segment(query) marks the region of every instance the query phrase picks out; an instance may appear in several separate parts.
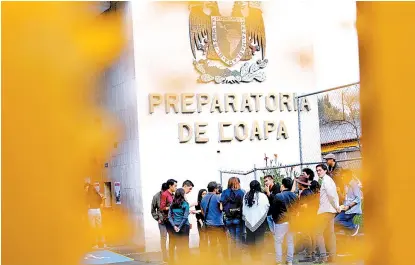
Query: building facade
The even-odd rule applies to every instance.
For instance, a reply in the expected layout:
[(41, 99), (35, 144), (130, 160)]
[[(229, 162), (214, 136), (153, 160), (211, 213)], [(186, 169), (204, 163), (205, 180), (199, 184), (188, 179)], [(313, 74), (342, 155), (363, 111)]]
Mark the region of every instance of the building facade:
[[(140, 1), (125, 4), (123, 11), (128, 24), (128, 44), (120, 58), (105, 74), (103, 87), (106, 95), (103, 105), (124, 125), (124, 137), (114, 145), (114, 151), (104, 170), (105, 179), (121, 184), (121, 207), (127, 208), (135, 229), (132, 242), (145, 247), (145, 251), (159, 251), (159, 234), (157, 224), (152, 218), (150, 212), (151, 199), (165, 181), (170, 178), (176, 179), (180, 187), (184, 180), (191, 179), (196, 186), (188, 198), (191, 202), (196, 200), (198, 190), (206, 187), (209, 181), (220, 181), (218, 169), (235, 169), (246, 170), (263, 163), (264, 153), (277, 154), (283, 164), (298, 163), (298, 111), (302, 111), (302, 122), (310, 125), (306, 135), (308, 155), (320, 160), (321, 148), (319, 136), (317, 100), (311, 99), (298, 105), (294, 100), (295, 94), (319, 90), (317, 77), (324, 75), (314, 66), (328, 64), (322, 56), (316, 58), (321, 38), (315, 31), (318, 8), (315, 4), (307, 2), (275, 1), (263, 3), (261, 7), (247, 4), (250, 11), (261, 10), (265, 31), (265, 39), (244, 45), (243, 36), (249, 38), (249, 26), (238, 20), (226, 20), (238, 8), (231, 2), (224, 2), (210, 8), (212, 12), (220, 11), (211, 22), (215, 24), (216, 39), (228, 37), (229, 47), (221, 40), (215, 40), (213, 26), (210, 38), (196, 46), (189, 28), (192, 9), (187, 2), (152, 2)], [(251, 80), (243, 72), (245, 62), (256, 73), (264, 72)], [(195, 224), (191, 234), (191, 246), (198, 242)], [(254, 56), (249, 55), (249, 45), (253, 45)], [(237, 52), (235, 56), (225, 49), (230, 48)], [(215, 78), (215, 71), (219, 71), (219, 77)], [(242, 185), (249, 186), (249, 179)], [(257, 69), (251, 65), (255, 63), (259, 65)], [(266, 60), (266, 65), (257, 62)], [(228, 179), (223, 179), (225, 186)]]

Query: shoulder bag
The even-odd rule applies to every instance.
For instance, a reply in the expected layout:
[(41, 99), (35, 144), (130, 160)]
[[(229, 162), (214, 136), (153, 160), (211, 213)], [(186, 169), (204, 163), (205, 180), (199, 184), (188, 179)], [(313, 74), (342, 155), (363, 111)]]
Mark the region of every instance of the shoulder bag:
[(204, 215), (203, 222), (202, 231), (206, 231), (207, 227), (207, 218), (209, 210), (210, 203), (213, 196), (216, 196), (212, 194), (213, 195), (209, 198), (208, 203), (206, 209), (206, 213)]

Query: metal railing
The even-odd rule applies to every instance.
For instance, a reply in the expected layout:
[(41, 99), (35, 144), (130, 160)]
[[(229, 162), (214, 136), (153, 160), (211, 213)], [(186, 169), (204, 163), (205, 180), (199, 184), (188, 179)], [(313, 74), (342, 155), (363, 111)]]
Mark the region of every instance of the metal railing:
[[(321, 153), (311, 155), (306, 149), (308, 145), (302, 134), (306, 131), (302, 122), (302, 115), (307, 112), (298, 111), (299, 155), (299, 163), (266, 167), (257, 167), (254, 165), (253, 169), (247, 171), (233, 170), (220, 170), (220, 181), (223, 185), (225, 175), (242, 176), (246, 178), (260, 180), (259, 172), (282, 169), (294, 168), (299, 167), (300, 172), (304, 166), (316, 165), (322, 163), (324, 154), (331, 153), (335, 154), (337, 162), (344, 167), (355, 169), (360, 168), (362, 159), (361, 148), (360, 105), (359, 98), (360, 84), (357, 82), (350, 84), (296, 96), (297, 106), (300, 106), (301, 100), (306, 97), (310, 102), (310, 97), (317, 97), (318, 114), (319, 120), (311, 126), (318, 126), (319, 126)], [(312, 139), (315, 142), (315, 138), (308, 138), (308, 142)], [(307, 126), (310, 126), (309, 122)]]
[[(255, 167), (252, 169), (247, 171), (231, 170), (219, 170), (220, 174), (220, 182), (223, 186), (223, 174), (227, 174), (235, 176), (244, 176), (248, 175), (253, 174), (255, 180), (257, 180), (261, 177), (258, 176), (258, 171), (263, 171), (277, 169), (292, 168), (306, 166), (317, 165), (323, 163), (322, 161), (317, 161), (319, 162), (310, 162), (291, 164), (283, 165), (279, 166), (265, 167)], [(362, 158), (358, 157), (356, 158), (339, 160), (335, 161), (339, 163), (339, 164), (343, 163), (356, 161), (361, 162)]]

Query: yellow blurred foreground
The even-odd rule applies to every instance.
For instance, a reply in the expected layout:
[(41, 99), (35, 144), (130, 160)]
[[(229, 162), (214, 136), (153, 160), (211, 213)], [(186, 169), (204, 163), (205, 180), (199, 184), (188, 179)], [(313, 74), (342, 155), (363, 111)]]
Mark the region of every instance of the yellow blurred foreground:
[(383, 264), (400, 265), (408, 265), (415, 264), (413, 256), (413, 240), (415, 236), (414, 213), (412, 208), (414, 171), (412, 167), (415, 163), (415, 119), (413, 107), (415, 80), (414, 70), (415, 54), (415, 2), (358, 2), (357, 26), (359, 37), (359, 50), (361, 73), (361, 99), (363, 127), (363, 134), (365, 189), (365, 249), (368, 253), (368, 261), (364, 264), (377, 265)]
[(116, 136), (116, 131), (103, 132), (98, 119), (104, 120), (104, 113), (93, 106), (94, 84), (98, 73), (117, 56), (123, 45), (123, 41), (121, 18), (114, 16), (98, 16), (88, 11), (92, 8), (92, 2), (2, 2), (2, 260), (1, 264), (25, 265), (34, 264), (78, 264), (83, 254), (89, 249), (86, 217), (83, 188), (85, 176), (95, 176)]
[[(87, 226), (82, 218), (85, 213), (82, 187), (85, 176), (92, 176), (97, 173), (117, 134), (116, 130), (104, 132), (97, 121), (104, 118), (104, 112), (93, 107), (93, 100), (95, 75), (115, 58), (122, 47), (123, 41), (121, 19), (115, 16), (97, 17), (87, 12), (89, 3), (75, 2), (2, 2), (2, 264), (8, 265), (35, 264), (78, 264), (80, 257), (89, 249)], [(368, 255), (368, 265), (388, 264), (405, 265), (414, 264), (412, 252), (414, 234), (412, 200), (413, 166), (415, 157), (413, 101), (415, 82), (414, 68), (415, 56), (415, 34), (414, 29), (415, 3), (377, 3), (364, 2), (358, 4), (358, 26), (360, 46), (362, 107), (364, 137), (365, 177), (365, 226), (367, 239), (364, 250)], [(116, 225), (109, 225), (109, 234), (115, 234)]]

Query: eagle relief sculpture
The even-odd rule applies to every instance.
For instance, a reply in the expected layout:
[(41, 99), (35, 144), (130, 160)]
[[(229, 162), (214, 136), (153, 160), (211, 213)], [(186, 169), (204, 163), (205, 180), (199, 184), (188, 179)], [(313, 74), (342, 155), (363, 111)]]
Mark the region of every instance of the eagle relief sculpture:
[(266, 67), (268, 61), (265, 57), (266, 46), (265, 31), (260, 2), (239, 1), (234, 3), (231, 16), (221, 16), (217, 1), (204, 1), (202, 2), (191, 2), (189, 5), (190, 12), (189, 21), (189, 26), (190, 44), (194, 59), (193, 63), (200, 76), (198, 81), (204, 83), (214, 82), (220, 84), (231, 84), (245, 82), (245, 83), (254, 81), (263, 82), (266, 78), (265, 72), (260, 70)]

